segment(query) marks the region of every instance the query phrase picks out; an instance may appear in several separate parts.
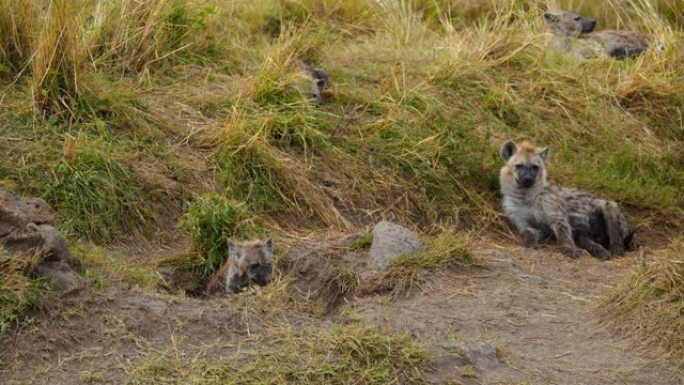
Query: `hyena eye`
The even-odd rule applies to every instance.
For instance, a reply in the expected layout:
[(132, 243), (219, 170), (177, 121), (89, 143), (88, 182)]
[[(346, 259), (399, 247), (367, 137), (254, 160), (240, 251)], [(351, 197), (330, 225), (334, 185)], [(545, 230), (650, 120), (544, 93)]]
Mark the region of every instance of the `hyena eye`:
[(254, 263), (250, 265), (250, 267), (251, 269), (255, 269), (259, 267), (259, 264), (258, 263)]
[(516, 170), (517, 168), (518, 170), (523, 168), (523, 165), (521, 164), (516, 164), (515, 166)]
[(582, 18), (582, 16), (577, 16), (573, 19), (576, 21), (580, 21)]
[(533, 165), (531, 166), (533, 170), (537, 171), (539, 168), (539, 166), (537, 165)]

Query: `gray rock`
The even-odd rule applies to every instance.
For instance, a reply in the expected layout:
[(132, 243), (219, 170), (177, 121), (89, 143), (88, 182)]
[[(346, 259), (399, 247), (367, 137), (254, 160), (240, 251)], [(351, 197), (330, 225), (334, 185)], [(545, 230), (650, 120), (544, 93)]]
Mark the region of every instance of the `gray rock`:
[(472, 342), (447, 342), (443, 344), (431, 347), (429, 350), (433, 363), (438, 367), (446, 369), (454, 369), (468, 366), (472, 366), (480, 370), (485, 369), (492, 369), (500, 364), (497, 354), (496, 348), (491, 344), (485, 341), (474, 341)]
[(50, 262), (44, 262), (39, 265), (36, 270), (36, 274), (49, 280), (52, 289), (57, 292), (64, 294), (75, 292), (81, 288), (81, 280), (73, 269), (64, 261), (54, 261)]
[(530, 285), (547, 286), (547, 280), (544, 278), (536, 275), (520, 274), (519, 277), (520, 279)]
[(372, 269), (382, 271), (388, 268), (392, 260), (402, 256), (408, 256), (416, 253), (422, 246), (422, 242), (416, 234), (410, 230), (400, 225), (386, 221), (382, 221), (375, 225), (373, 231), (373, 240), (370, 249), (370, 260), (369, 264)]
[(492, 369), (500, 364), (497, 354), (496, 348), (491, 344), (485, 341), (475, 341), (471, 342), (461, 343), (459, 346), (465, 354), (468, 361), (474, 366), (480, 369)]
[(451, 340), (447, 341), (433, 345), (428, 346), (427, 350), (430, 358), (430, 362), (434, 370), (427, 373), (430, 383), (451, 383), (450, 380), (462, 376), (465, 370), (477, 373), (480, 380), (484, 383), (490, 383), (490, 373), (499, 373), (495, 376), (498, 380), (498, 376), (504, 368), (497, 357), (496, 348), (492, 345), (484, 341), (464, 342), (459, 342)]

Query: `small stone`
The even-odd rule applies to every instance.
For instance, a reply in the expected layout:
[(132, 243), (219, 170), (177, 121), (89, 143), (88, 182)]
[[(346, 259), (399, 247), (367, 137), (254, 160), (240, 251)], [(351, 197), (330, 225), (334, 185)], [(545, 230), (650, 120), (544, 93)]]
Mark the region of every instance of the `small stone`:
[(475, 341), (473, 342), (467, 342), (459, 344), (458, 346), (464, 353), (470, 363), (480, 369), (491, 369), (500, 364), (497, 354), (496, 348), (491, 344), (485, 341)]
[(521, 280), (529, 284), (534, 285), (543, 286), (547, 286), (547, 281), (545, 278), (535, 275), (522, 274), (518, 276)]
[(398, 224), (386, 221), (382, 221), (375, 225), (373, 231), (373, 240), (370, 249), (370, 267), (379, 271), (386, 270), (389, 266), (391, 261), (399, 257), (412, 255), (419, 251), (422, 246), (422, 242), (418, 236), (410, 230)]
[(496, 348), (491, 344), (485, 341), (462, 342), (448, 341), (442, 344), (430, 347), (429, 351), (433, 362), (436, 366), (447, 369), (453, 369), (472, 366), (479, 370), (486, 369), (491, 369), (500, 364), (497, 354)]
[(81, 280), (73, 269), (64, 261), (59, 261), (55, 262), (46, 262), (42, 263), (37, 267), (36, 272), (38, 275), (46, 278), (50, 281), (51, 288), (56, 292), (64, 294), (75, 292), (81, 288)]

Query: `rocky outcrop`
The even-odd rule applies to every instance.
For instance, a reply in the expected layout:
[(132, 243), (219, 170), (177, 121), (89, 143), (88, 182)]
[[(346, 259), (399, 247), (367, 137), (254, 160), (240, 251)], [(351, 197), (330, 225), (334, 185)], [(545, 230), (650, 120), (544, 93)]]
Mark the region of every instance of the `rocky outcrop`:
[(55, 212), (49, 204), (40, 198), (21, 198), (9, 191), (0, 188), (0, 245), (11, 254), (16, 256), (39, 255), (40, 261), (34, 273), (49, 279), (54, 290), (63, 293), (68, 293), (79, 289), (81, 285), (80, 280), (74, 269), (80, 269), (80, 263), (70, 256), (66, 243), (57, 230), (52, 226), (55, 216)]

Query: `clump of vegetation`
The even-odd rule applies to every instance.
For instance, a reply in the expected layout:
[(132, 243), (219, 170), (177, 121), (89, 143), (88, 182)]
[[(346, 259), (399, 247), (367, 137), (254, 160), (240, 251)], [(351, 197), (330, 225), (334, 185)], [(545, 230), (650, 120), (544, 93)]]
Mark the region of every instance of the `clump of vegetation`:
[(193, 242), (194, 251), (201, 259), (199, 268), (204, 276), (208, 276), (217, 270), (227, 257), (227, 240), (240, 240), (263, 231), (253, 223), (254, 218), (250, 216), (244, 204), (229, 200), (223, 196), (215, 194), (207, 194), (199, 197), (191, 204), (188, 211), (181, 220), (181, 227), (188, 232)]
[(353, 243), (351, 246), (352, 249), (357, 250), (368, 249), (372, 245), (373, 239), (373, 233), (369, 233), (364, 235)]
[(684, 238), (673, 241), (671, 249), (656, 252), (649, 262), (637, 268), (635, 272), (624, 280), (603, 300), (601, 305), (605, 312), (604, 320), (625, 333), (636, 334), (644, 343), (662, 347), (672, 357), (684, 365)]
[(177, 0), (140, 2), (131, 0), (123, 0), (114, 2), (102, 2), (98, 3), (85, 27), (86, 37), (85, 43), (89, 46), (92, 59), (96, 68), (105, 68), (114, 69), (123, 73), (144, 71), (160, 67), (164, 62), (179, 58), (196, 56), (201, 57), (213, 56), (219, 48), (217, 40), (220, 34), (208, 32), (214, 25), (217, 10), (210, 3), (181, 1)]
[(76, 144), (72, 152), (67, 152), (62, 160), (52, 166), (50, 171), (48, 189), (45, 195), (48, 201), (55, 203), (55, 207), (63, 218), (66, 228), (72, 232), (96, 241), (107, 241), (133, 230), (142, 230), (154, 222), (161, 204), (159, 196), (153, 197), (153, 192), (145, 188), (145, 183), (127, 164), (104, 148), (100, 148), (96, 142)]
[(380, 333), (374, 329), (352, 325), (336, 328), (295, 331), (289, 330), (269, 336), (268, 342), (247, 357), (233, 357), (222, 364), (209, 364), (198, 360), (184, 362), (172, 355), (163, 355), (131, 371), (128, 384), (162, 383), (167, 384), (183, 384), (200, 382), (206, 384), (240, 383), (245, 384), (340, 384), (359, 383), (368, 385), (397, 383), (408, 384), (426, 384), (427, 354), (415, 345), (409, 336)]
[(454, 265), (461, 264), (468, 264), (472, 263), (473, 259), (471, 252), (467, 249), (467, 242), (461, 234), (452, 226), (446, 226), (438, 230), (437, 234), (427, 239), (424, 246), (418, 253), (408, 256), (404, 256), (396, 259), (391, 262), (391, 268), (447, 268)]
[[(37, 41), (36, 53), (32, 62), (33, 66), (32, 71), (33, 80), (32, 85), (32, 94), (34, 106), (39, 115), (55, 120), (72, 121), (79, 117), (78, 106), (80, 95), (82, 91), (80, 80), (82, 64), (79, 55), (78, 48), (79, 30), (71, 8), (72, 3), (68, 0), (54, 0), (49, 2), (47, 14)], [(18, 7), (25, 7), (21, 1)]]
[(0, 246), (0, 335), (4, 332), (11, 326), (19, 322), (26, 316), (28, 311), (40, 305), (41, 301), (45, 296), (43, 284), (42, 282), (31, 279), (28, 275), (35, 266), (37, 262), (37, 258), (29, 258), (27, 255), (20, 258), (12, 257)]
[(5, 75), (14, 76), (18, 74), (29, 64), (29, 60), (32, 53), (32, 42), (36, 12), (34, 2), (28, 2), (15, 3), (3, 2), (0, 6), (0, 34), (3, 38), (0, 41), (0, 76)]

